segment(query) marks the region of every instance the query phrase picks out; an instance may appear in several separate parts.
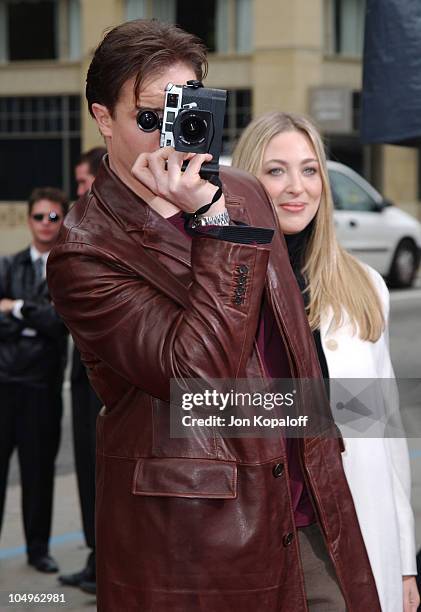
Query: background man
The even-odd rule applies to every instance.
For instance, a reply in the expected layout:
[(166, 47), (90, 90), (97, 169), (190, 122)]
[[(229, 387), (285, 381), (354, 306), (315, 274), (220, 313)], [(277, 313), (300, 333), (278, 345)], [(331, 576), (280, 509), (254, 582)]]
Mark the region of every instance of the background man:
[[(85, 567), (80, 571), (74, 573), (58, 576), (61, 584), (71, 586), (78, 586), (91, 593), (96, 593), (95, 546), (95, 438), (96, 418), (103, 404), (90, 385), (85, 368), (81, 360), (79, 352), (75, 346), (73, 352), (71, 379), (72, 413), (74, 452), (83, 527), (86, 544), (90, 551)], [(78, 187), (76, 194), (80, 197), (89, 191), (97, 173), (102, 159), (107, 150), (103, 147), (96, 147), (82, 154), (75, 168), (75, 176)]]
[(67, 337), (64, 325), (51, 304), (45, 279), (47, 257), (58, 236), (68, 205), (67, 197), (58, 189), (48, 187), (35, 189), (28, 201), (28, 224), (32, 237), (32, 245), (23, 251), (2, 260), (0, 268), (0, 513), (0, 526), (3, 514), (10, 456), (16, 446), (18, 450), (22, 491), (22, 509), (28, 559), (28, 563), (41, 572), (54, 572), (58, 570), (56, 562), (49, 554), (49, 541), (51, 522), (55, 457), (59, 446), (62, 408), (61, 401), (61, 384), (66, 355)]
[(81, 155), (77, 164), (75, 167), (75, 178), (77, 185), (77, 196), (81, 197), (89, 191), (97, 173), (101, 163), (101, 161), (106, 152), (105, 147), (94, 147)]

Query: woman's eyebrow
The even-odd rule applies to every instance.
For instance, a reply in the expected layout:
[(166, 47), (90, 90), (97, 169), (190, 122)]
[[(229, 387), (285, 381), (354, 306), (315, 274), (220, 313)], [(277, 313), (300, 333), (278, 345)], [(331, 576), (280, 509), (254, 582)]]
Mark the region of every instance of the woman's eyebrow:
[[(265, 162), (266, 163), (273, 163), (273, 162), (282, 164), (286, 165), (290, 165), (289, 164), (286, 160), (278, 159), (271, 159)], [(318, 160), (315, 158), (306, 158), (299, 163), (304, 164), (314, 162), (318, 163)]]

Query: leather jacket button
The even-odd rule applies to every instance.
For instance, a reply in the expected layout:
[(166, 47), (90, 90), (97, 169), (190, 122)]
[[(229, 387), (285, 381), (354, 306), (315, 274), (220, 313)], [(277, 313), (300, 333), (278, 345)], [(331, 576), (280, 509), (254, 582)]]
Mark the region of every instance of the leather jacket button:
[(277, 463), (273, 468), (272, 472), (274, 477), (276, 478), (280, 477), (283, 473), (284, 471), (284, 465), (281, 463)]
[(326, 343), (326, 347), (330, 350), (333, 351), (337, 350), (338, 346), (338, 345), (337, 341), (333, 339), (329, 339)]
[(287, 533), (283, 538), (283, 543), (284, 547), (288, 547), (292, 542), (294, 538), (294, 534), (292, 533)]
[(249, 269), (249, 267), (247, 265), (243, 264), (238, 266), (237, 265), (237, 269), (240, 274), (244, 274), (248, 273)]

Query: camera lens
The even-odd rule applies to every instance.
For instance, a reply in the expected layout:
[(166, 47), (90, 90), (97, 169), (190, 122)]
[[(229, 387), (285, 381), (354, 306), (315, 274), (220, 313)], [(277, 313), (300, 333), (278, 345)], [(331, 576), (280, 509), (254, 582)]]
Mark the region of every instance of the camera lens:
[(180, 122), (180, 137), (185, 144), (196, 145), (202, 143), (206, 137), (208, 126), (207, 121), (203, 118), (190, 113)]
[(137, 121), (138, 127), (142, 130), (146, 132), (150, 132), (161, 128), (161, 121), (157, 113), (151, 110), (141, 110), (137, 115)]

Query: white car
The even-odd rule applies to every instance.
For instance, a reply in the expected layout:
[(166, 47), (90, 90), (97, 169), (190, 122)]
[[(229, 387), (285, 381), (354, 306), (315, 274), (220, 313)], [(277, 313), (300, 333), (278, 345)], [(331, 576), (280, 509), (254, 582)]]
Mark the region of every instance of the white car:
[[(337, 235), (341, 245), (354, 255), (377, 270), (392, 287), (408, 287), (412, 285), (417, 274), (421, 253), (421, 224), (413, 217), (383, 198), (364, 178), (347, 166), (329, 160), (327, 164), (335, 208), (334, 217)], [(219, 162), (224, 165), (231, 165), (231, 157), (223, 156)]]
[(421, 251), (421, 224), (413, 217), (383, 198), (364, 178), (347, 166), (328, 160), (328, 169), (335, 207), (335, 223), (337, 235), (340, 242), (348, 251), (380, 272), (392, 287), (408, 287), (412, 285), (417, 274)]

